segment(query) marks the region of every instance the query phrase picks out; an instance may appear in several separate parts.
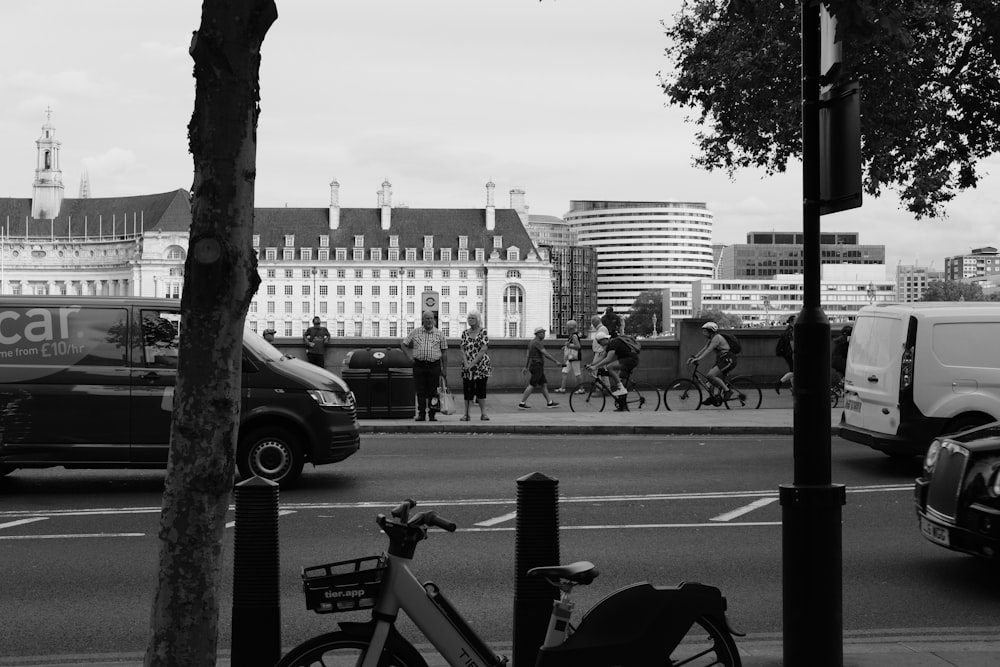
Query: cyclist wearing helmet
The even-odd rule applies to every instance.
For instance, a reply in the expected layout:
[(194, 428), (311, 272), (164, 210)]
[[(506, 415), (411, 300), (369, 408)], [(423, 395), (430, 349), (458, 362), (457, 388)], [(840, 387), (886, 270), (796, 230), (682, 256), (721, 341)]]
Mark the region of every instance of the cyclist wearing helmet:
[(734, 394), (725, 382), (724, 374), (736, 366), (736, 358), (730, 351), (729, 343), (718, 331), (719, 327), (716, 323), (709, 321), (702, 326), (702, 332), (709, 341), (698, 353), (686, 360), (689, 364), (700, 361), (714, 350), (716, 354), (715, 364), (706, 375), (710, 381), (721, 389), (724, 399), (728, 399)]

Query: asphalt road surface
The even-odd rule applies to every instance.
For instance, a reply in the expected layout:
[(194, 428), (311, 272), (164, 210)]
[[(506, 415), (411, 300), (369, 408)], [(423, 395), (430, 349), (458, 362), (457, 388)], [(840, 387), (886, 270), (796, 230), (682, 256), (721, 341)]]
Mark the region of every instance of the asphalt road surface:
[[(414, 569), (421, 579), (433, 580), (487, 641), (502, 646), (510, 644), (517, 479), (535, 471), (559, 480), (562, 561), (591, 560), (602, 575), (576, 596), (579, 612), (619, 586), (644, 579), (661, 585), (694, 580), (719, 586), (728, 599), (730, 621), (753, 641), (780, 638), (782, 626), (781, 508), (777, 500), (778, 485), (792, 482), (791, 437), (688, 437), (470, 436), (437, 434), (425, 436), (366, 436), (361, 452), (342, 464), (309, 471), (297, 488), (281, 492), (282, 639), (286, 647), (331, 628), (339, 616), (313, 614), (304, 608), (299, 579), (300, 567), (381, 553), (387, 544), (374, 522), (375, 515), (409, 496), (460, 525), (456, 534), (435, 531), (418, 548)], [(74, 654), (136, 657), (144, 651), (157, 557), (157, 524), (163, 473), (155, 471), (18, 471), (0, 481), (0, 612), (3, 629), (0, 657)], [(997, 568), (931, 545), (919, 535), (911, 503), (912, 479), (919, 474), (919, 461), (897, 461), (835, 438), (833, 481), (848, 485), (847, 506), (843, 509), (844, 631), (848, 637), (973, 633), (1000, 625)], [(227, 569), (223, 576), (225, 605), (231, 600), (232, 528), (227, 531)], [(230, 649), (230, 608), (223, 607), (219, 649)]]

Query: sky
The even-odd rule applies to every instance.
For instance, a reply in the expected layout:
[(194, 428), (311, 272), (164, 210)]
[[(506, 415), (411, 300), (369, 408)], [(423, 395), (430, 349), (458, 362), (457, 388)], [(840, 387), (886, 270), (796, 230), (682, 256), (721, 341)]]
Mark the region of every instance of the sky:
[[(487, 181), (496, 183), (496, 205), (510, 206), (509, 190), (522, 188), (531, 214), (563, 216), (574, 199), (705, 202), (715, 216), (714, 243), (745, 243), (748, 231), (799, 231), (802, 227), (801, 169), (796, 161), (785, 174), (770, 176), (761, 171), (707, 172), (694, 167), (696, 125), (688, 121), (692, 111), (668, 107), (656, 75), (669, 67), (663, 25), (681, 8), (678, 0), (276, 0), (279, 14), (262, 47), (256, 207), (326, 207), (332, 179), (339, 181), (342, 207), (374, 207), (382, 180), (392, 183), (393, 204), (422, 208), (475, 208), (485, 206)], [(81, 175), (87, 171), (92, 197), (128, 196), (190, 188), (194, 177), (186, 136), (194, 102), (193, 64), (188, 53), (192, 33), (200, 24), (201, 3), (193, 0), (48, 0), (44, 2), (3, 2), (0, 11), (5, 37), (0, 42), (0, 196), (30, 198), (39, 135), (51, 107), (67, 198), (79, 196)], [(859, 231), (861, 244), (885, 244), (889, 271), (902, 262), (943, 269), (945, 257), (1000, 242), (1000, 154), (981, 164), (981, 186), (954, 199), (944, 220), (916, 221), (889, 192), (857, 209), (822, 217), (823, 231)]]

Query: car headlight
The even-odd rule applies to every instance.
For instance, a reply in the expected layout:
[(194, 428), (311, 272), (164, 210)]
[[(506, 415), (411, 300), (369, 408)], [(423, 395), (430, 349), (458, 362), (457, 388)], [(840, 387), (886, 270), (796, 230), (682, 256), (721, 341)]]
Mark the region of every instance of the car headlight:
[(307, 393), (320, 405), (326, 407), (351, 407), (353, 402), (350, 393), (321, 390), (308, 390)]
[(940, 440), (936, 439), (933, 440), (926, 453), (924, 461), (924, 469), (929, 472), (933, 470), (936, 464), (942, 444)]
[(994, 473), (992, 482), (989, 489), (990, 494), (994, 497), (1000, 497), (1000, 470)]

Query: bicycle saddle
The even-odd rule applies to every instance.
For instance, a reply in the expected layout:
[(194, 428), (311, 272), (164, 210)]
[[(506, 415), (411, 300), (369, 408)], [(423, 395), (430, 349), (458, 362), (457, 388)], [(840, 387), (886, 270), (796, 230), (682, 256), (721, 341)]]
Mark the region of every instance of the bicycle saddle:
[(587, 561), (579, 561), (567, 565), (549, 566), (538, 567), (528, 570), (527, 574), (530, 576), (541, 576), (552, 579), (560, 579), (586, 585), (592, 582), (600, 573), (593, 564)]

